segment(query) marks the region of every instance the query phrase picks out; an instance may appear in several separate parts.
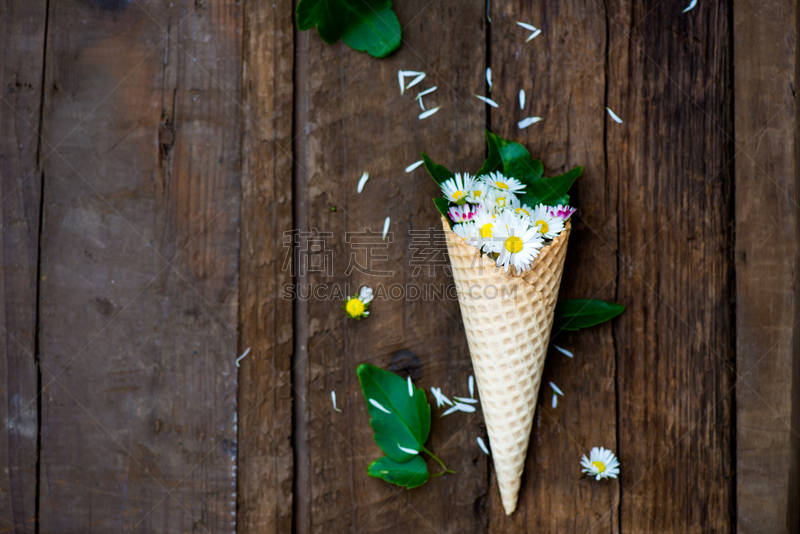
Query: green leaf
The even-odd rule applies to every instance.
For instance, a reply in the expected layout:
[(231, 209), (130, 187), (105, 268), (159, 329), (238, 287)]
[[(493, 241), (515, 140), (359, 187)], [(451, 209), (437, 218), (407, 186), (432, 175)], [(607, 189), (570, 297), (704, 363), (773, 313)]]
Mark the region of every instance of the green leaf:
[(454, 174), (442, 165), (435, 164), (426, 153), (421, 153), (424, 165), (429, 174), (436, 184), (440, 186), (446, 181), (454, 177)]
[(450, 203), (448, 199), (440, 197), (438, 198), (434, 198), (433, 200), (438, 210), (447, 221), (452, 230), (453, 222), (450, 217), (448, 212), (449, 212)]
[(406, 462), (399, 463), (388, 457), (383, 457), (371, 463), (368, 468), (368, 475), (375, 477), (380, 478), (388, 482), (411, 489), (422, 485), (428, 480), (429, 476), (426, 462), (418, 455)]
[(505, 176), (515, 178), (521, 181), (524, 185), (528, 186), (543, 175), (543, 166), (539, 160), (532, 159), (527, 149), (519, 143), (508, 141), (493, 133), (484, 131), (490, 153), (479, 172), (478, 177), (493, 171), (501, 170)]
[(526, 188), (526, 196), (535, 203), (529, 205), (532, 207), (540, 203), (551, 206), (561, 204), (568, 204), (569, 200), (569, 196), (567, 193), (575, 181), (582, 173), (583, 167), (577, 167), (564, 174), (549, 178), (542, 177), (535, 180)]
[(385, 57), (398, 48), (401, 42), (401, 28), (396, 15), (392, 9), (392, 0), (301, 0), (296, 9), (298, 30), (305, 31), (316, 26), (318, 34), (327, 44), (333, 44), (341, 38), (349, 46), (358, 51), (364, 51), (375, 57)]
[[(407, 381), (395, 374), (368, 364), (360, 364), (357, 369), (357, 373), (371, 418), (370, 423), (375, 432), (374, 439), (383, 452), (393, 460), (400, 462), (408, 461), (416, 455), (402, 451), (400, 447), (422, 451), (430, 431), (430, 407), (422, 389), (415, 388), (413, 397), (409, 395)], [(370, 400), (377, 402), (389, 413), (374, 405)]]
[(556, 307), (553, 328), (557, 330), (574, 331), (584, 328), (590, 327), (607, 321), (619, 315), (625, 310), (625, 306), (618, 304), (600, 300), (580, 299), (573, 300), (565, 300), (558, 303)]

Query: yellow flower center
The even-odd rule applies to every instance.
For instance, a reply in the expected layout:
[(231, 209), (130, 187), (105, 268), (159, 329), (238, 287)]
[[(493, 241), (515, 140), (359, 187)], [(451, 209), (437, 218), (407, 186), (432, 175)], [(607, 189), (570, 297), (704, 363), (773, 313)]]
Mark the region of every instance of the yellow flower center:
[(457, 199), (455, 200), (459, 200), (461, 199), (465, 196), (465, 192), (462, 190), (458, 190), (453, 193), (453, 198)]
[(506, 198), (504, 197), (499, 197), (496, 202), (498, 206), (503, 207), (507, 206), (506, 205)]
[(483, 191), (477, 190), (473, 192), (473, 194), (475, 198), (479, 198), (481, 196), (482, 192)]
[(598, 473), (603, 473), (606, 469), (606, 465), (599, 461), (594, 461), (591, 465), (597, 469)]
[(499, 181), (496, 181), (495, 183), (496, 187), (502, 190), (507, 190), (508, 188), (507, 184), (504, 183)]
[(515, 236), (511, 236), (507, 238), (504, 245), (507, 251), (513, 254), (518, 253), (522, 250), (523, 246), (523, 242), (519, 237)]
[(349, 299), (346, 303), (345, 308), (349, 315), (356, 317), (360, 316), (365, 312), (365, 307), (361, 300), (357, 298), (352, 298), (354, 299)]
[(549, 229), (549, 225), (543, 220), (540, 220), (536, 221), (535, 226), (539, 227), (540, 233), (544, 234), (548, 233)]
[(487, 223), (482, 226), (481, 227), (479, 231), (482, 238), (488, 238), (492, 236), (492, 223)]
[(517, 208), (516, 211), (519, 215), (519, 213), (524, 213), (526, 216), (530, 216), (530, 213), (526, 210), (522, 208)]

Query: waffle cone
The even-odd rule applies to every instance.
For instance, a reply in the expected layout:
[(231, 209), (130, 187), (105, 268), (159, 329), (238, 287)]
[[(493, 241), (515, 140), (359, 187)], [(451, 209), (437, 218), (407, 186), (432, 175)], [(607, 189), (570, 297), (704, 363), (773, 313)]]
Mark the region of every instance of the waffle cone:
[(503, 505), (508, 516), (515, 510), (528, 447), (535, 408), (546, 356), (571, 225), (567, 222), (565, 229), (550, 245), (542, 249), (529, 270), (517, 276), (512, 266), (507, 274), (487, 255), (480, 256), (477, 248), (468, 245), (451, 231), (446, 219), (442, 219), (447, 239), (447, 245), (464, 325), (489, 437), (493, 460)]

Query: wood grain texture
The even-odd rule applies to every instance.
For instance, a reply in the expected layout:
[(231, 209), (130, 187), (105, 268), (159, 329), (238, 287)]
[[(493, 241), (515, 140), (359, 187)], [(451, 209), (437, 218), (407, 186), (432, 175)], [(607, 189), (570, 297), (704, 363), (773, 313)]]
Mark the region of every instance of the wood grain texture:
[(797, 241), (795, 90), (796, 2), (771, 2), (765, 5), (743, 0), (734, 3), (734, 74), (736, 163), (736, 364), (737, 368), (736, 415), (737, 533), (796, 532), (799, 526), (788, 523), (790, 509), (796, 514), (800, 505), (790, 491), (790, 468), (795, 451), (791, 448), (792, 375), (797, 372), (795, 325)]
[(241, 12), (235, 1), (152, 3), (85, 1), (50, 2), (43, 137), (57, 150), (44, 164), (45, 188), (41, 296), (41, 366), (43, 375), (40, 532), (83, 532), (94, 531), (229, 532), (234, 529), (236, 372), (238, 279), (238, 228), (241, 161), (240, 79), (241, 75)]
[[(298, 39), (307, 40), (307, 61), (298, 56), (298, 108), (307, 110), (308, 124), (300, 124), (298, 132), (307, 136), (307, 146), (297, 154), (302, 194), (306, 196), (307, 227), (332, 233), (326, 244), (332, 252), (333, 272), (309, 272), (307, 279), (315, 289), (326, 283), (331, 292), (336, 283), (352, 296), (362, 284), (370, 284), (377, 294), (368, 318), (359, 322), (345, 318), (340, 299), (308, 301), (308, 338), (299, 342), (307, 347), (308, 371), (303, 376), (307, 405), (296, 425), (307, 425), (308, 489), (295, 495), (298, 502), (297, 532), (424, 532), (483, 532), (486, 527), (486, 459), (475, 441), (483, 433), (480, 414), (439, 417), (434, 406), (430, 446), (457, 474), (433, 479), (423, 487), (408, 492), (366, 475), (367, 464), (383, 455), (373, 441), (369, 418), (355, 371), (358, 364), (368, 362), (412, 378), (419, 387), (438, 386), (448, 395), (466, 395), (471, 366), (457, 302), (437, 297), (417, 300), (384, 296), (394, 284), (396, 296), (403, 286), (452, 287), (452, 279), (442, 267), (447, 264), (439, 216), (431, 200), (440, 193), (422, 168), (406, 175), (404, 168), (419, 159), (421, 150), (455, 171), (476, 171), (484, 158), (484, 106), (471, 95), (482, 91), (485, 53), (485, 3), (472, 1), (455, 4), (412, 1), (394, 3), (404, 29), (404, 45), (388, 59), (376, 60), (338, 44), (327, 47), (315, 33), (302, 33)], [(426, 80), (400, 97), (397, 75), (399, 69), (426, 71)], [(414, 98), (418, 91), (437, 85), (438, 90), (424, 99), (426, 107), (442, 106), (438, 113), (420, 122), (421, 109)], [(361, 195), (355, 189), (363, 171), (371, 175)], [(385, 217), (391, 217), (390, 238), (380, 241)], [(343, 413), (332, 411), (330, 392), (335, 390)], [(362, 232), (371, 228), (372, 236), (352, 237), (348, 244), (346, 232)], [(365, 241), (372, 257), (386, 256), (369, 264)], [(429, 470), (436, 473), (438, 466), (430, 460)], [(364, 266), (360, 271), (350, 259)]]
[(728, 532), (732, 531), (734, 489), (732, 456), (733, 346), (732, 177), (730, 15), (728, 3), (700, 3), (685, 15), (681, 4), (661, 2), (632, 3), (613, 1), (609, 3), (608, 105), (625, 121), (622, 125), (607, 120), (608, 178), (618, 185), (618, 242), (621, 270), (618, 277), (618, 299), (629, 308), (613, 325), (617, 342), (618, 452), (621, 464), (620, 530), (630, 532)]
[[(542, 159), (546, 176), (554, 176), (577, 166), (586, 167), (571, 193), (571, 203), (577, 207), (560, 293), (560, 298), (596, 298), (615, 301), (617, 264), (617, 176), (606, 177), (604, 148), (606, 21), (604, 5), (593, 2), (530, 2), (492, 1), (490, 58), (493, 74), (492, 98), (501, 105), (491, 112), (492, 127), (500, 136), (523, 143), (535, 158)], [(504, 515), (494, 475), (489, 490), (490, 532), (586, 532), (595, 527), (604, 532), (618, 531), (616, 508), (621, 488), (615, 481), (598, 483), (580, 473), (579, 459), (597, 445), (616, 450), (617, 432), (616, 420), (615, 350), (610, 323), (584, 331), (555, 333), (553, 342), (575, 353), (573, 360), (551, 348), (546, 364), (517, 511), (509, 517)], [(517, 25), (515, 21), (524, 21), (544, 30), (531, 42), (524, 42), (530, 33)], [(520, 131), (516, 123), (529, 116), (540, 116), (544, 120)], [(553, 409), (551, 381), (565, 393)], [(519, 108), (519, 89), (526, 90), (525, 110)]]
[(292, 193), (293, 31), (291, 2), (282, 2), (271, 5), (255, 0), (244, 3), (244, 44), (243, 73), (244, 129), (241, 223), (240, 280), (240, 351), (251, 349), (239, 370), (238, 510), (237, 531), (243, 533), (290, 532), (292, 527), (292, 480), (293, 474), (291, 364), (293, 335), (292, 326), (292, 301), (283, 298), (283, 286), (292, 283), (292, 272), (285, 263), (287, 251), (284, 234), (292, 229)]
[(0, 218), (2, 222), (0, 274), (0, 311), (2, 318), (0, 353), (0, 455), (4, 466), (0, 471), (0, 531), (34, 532), (36, 516), (36, 473), (38, 424), (36, 342), (36, 317), (37, 279), (41, 191), (41, 175), (38, 163), (39, 151), (39, 134), (46, 17), (46, 1), (7, 1), (0, 10), (0, 90), (3, 98), (0, 104)]

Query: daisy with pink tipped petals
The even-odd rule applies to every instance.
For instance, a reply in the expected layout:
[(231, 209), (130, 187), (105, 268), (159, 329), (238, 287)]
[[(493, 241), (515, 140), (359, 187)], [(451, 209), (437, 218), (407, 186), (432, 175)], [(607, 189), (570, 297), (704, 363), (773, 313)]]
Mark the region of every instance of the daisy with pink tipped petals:
[(571, 207), (567, 205), (560, 205), (559, 205), (548, 208), (552, 215), (561, 219), (565, 221), (570, 218), (572, 214), (576, 213), (576, 208)]
[(450, 207), (448, 214), (452, 220), (456, 223), (460, 223), (467, 222), (471, 221), (474, 216), (474, 212), (472, 207), (468, 204), (463, 205)]

